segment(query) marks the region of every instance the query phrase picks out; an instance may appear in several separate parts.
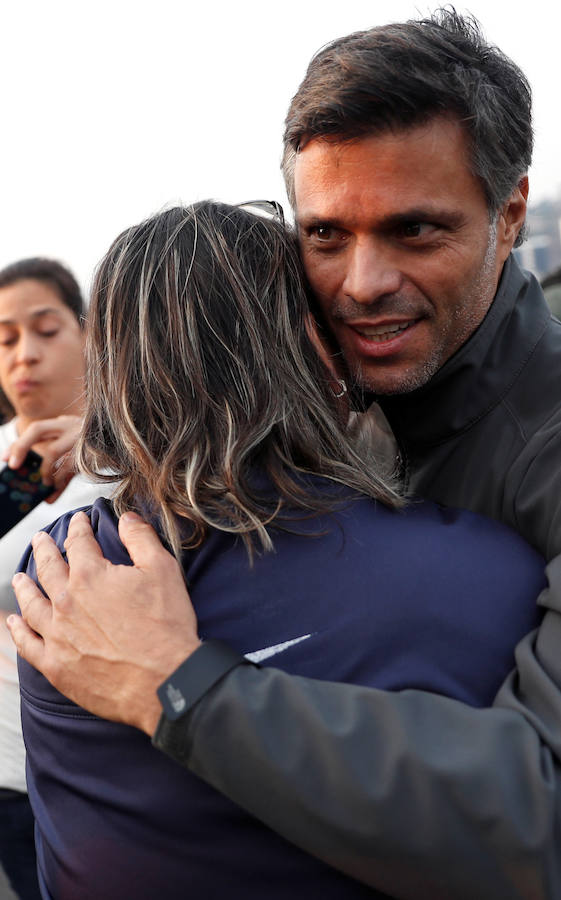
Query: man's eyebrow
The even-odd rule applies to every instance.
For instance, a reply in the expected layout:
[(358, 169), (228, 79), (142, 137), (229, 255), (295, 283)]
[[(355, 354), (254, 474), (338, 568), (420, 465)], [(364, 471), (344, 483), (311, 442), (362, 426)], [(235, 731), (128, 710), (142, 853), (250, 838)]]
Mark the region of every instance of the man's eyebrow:
[(403, 212), (392, 214), (381, 220), (381, 227), (389, 229), (411, 223), (426, 223), (441, 224), (448, 227), (459, 227), (465, 220), (464, 213), (460, 210), (443, 209), (434, 207), (420, 207), (407, 210)]
[(342, 220), (335, 216), (321, 216), (314, 213), (308, 215), (304, 214), (300, 217), (297, 213), (295, 218), (297, 227), (313, 228), (322, 226), (336, 228), (343, 228), (344, 226)]
[[(30, 319), (36, 319), (49, 314), (53, 314), (59, 317), (60, 311), (56, 308), (46, 307), (33, 311), (30, 315)], [(17, 324), (17, 321), (9, 318), (0, 318), (0, 325), (13, 325)]]
[[(447, 227), (453, 228), (460, 227), (465, 221), (464, 213), (460, 210), (445, 209), (434, 207), (415, 207), (404, 211), (390, 214), (376, 221), (375, 225), (376, 229), (391, 230), (412, 222), (441, 224)], [(296, 225), (300, 228), (328, 227), (333, 228), (347, 229), (354, 226), (352, 221), (344, 220), (337, 216), (331, 215), (322, 216), (315, 213), (308, 214), (304, 212), (301, 216), (296, 215)]]

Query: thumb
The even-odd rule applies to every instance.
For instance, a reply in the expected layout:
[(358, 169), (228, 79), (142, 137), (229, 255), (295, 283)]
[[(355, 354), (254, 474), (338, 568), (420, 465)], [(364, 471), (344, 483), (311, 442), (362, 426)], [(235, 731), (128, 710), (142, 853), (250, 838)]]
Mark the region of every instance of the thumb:
[(157, 562), (162, 560), (162, 555), (170, 556), (163, 546), (154, 528), (135, 512), (127, 511), (120, 517), (118, 527), (119, 537), (126, 548), (135, 567), (144, 569)]

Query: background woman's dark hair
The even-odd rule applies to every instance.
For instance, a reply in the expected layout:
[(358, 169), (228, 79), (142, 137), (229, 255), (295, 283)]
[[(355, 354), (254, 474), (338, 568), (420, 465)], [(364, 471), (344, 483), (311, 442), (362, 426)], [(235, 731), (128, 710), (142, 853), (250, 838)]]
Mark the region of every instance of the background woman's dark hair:
[(454, 115), (463, 125), (469, 140), (473, 173), (481, 180), (492, 219), (501, 208), (528, 170), (532, 157), (531, 89), (522, 71), (498, 49), (485, 41), (474, 17), (463, 17), (450, 7), (438, 10), (429, 18), (377, 27), (337, 39), (318, 52), (311, 62), (305, 77), (291, 103), (285, 123), (283, 169), (289, 197), (294, 207), (294, 165), (297, 151), (314, 137), (331, 137), (345, 141), (386, 130), (405, 129), (423, 124), (437, 115)]
[[(81, 469), (92, 476), (109, 469), (122, 480), (114, 501), (118, 512), (149, 507), (160, 519), (165, 536), (177, 555), (182, 546), (198, 546), (211, 526), (241, 534), (251, 554), (255, 536), (265, 550), (272, 546), (267, 527), (295, 510), (313, 512), (332, 508), (337, 501), (300, 473), (316, 473), (397, 506), (401, 501), (389, 483), (369, 472), (350, 444), (335, 409), (328, 376), (308, 336), (306, 290), (294, 238), (278, 222), (268, 221), (239, 208), (207, 201), (190, 207), (170, 209), (124, 232), (112, 246), (96, 272), (89, 314), (86, 420), (78, 452)], [(267, 475), (268, 490), (255, 480), (256, 470)]]
[[(69, 269), (57, 260), (39, 257), (32, 257), (13, 262), (0, 270), (0, 289), (11, 286), (21, 281), (31, 279), (45, 284), (54, 290), (61, 301), (71, 310), (82, 328), (84, 323), (84, 303), (82, 294), (77, 281)], [(15, 412), (4, 392), (0, 388), (0, 413), (6, 418), (12, 418)]]
[(56, 292), (60, 299), (73, 313), (81, 326), (83, 325), (84, 307), (83, 297), (79, 286), (75, 278), (68, 268), (56, 260), (39, 257), (32, 257), (13, 262), (0, 270), (0, 289), (24, 280), (30, 279), (42, 282), (50, 287)]

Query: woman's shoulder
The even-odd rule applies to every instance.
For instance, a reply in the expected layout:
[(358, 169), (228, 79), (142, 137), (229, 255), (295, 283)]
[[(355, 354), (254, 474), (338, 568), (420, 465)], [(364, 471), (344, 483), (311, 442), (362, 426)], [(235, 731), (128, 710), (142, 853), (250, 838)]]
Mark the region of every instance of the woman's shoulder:
[(110, 500), (99, 496), (92, 504), (78, 508), (66, 513), (52, 524), (51, 536), (58, 543), (60, 539), (63, 544), (67, 534), (70, 519), (79, 509), (87, 514), (90, 520), (93, 533), (101, 548), (104, 556), (111, 562), (131, 564), (130, 558), (118, 535), (118, 518)]
[(414, 501), (402, 511), (398, 511), (397, 515), (408, 521), (410, 532), (414, 534), (416, 543), (423, 545), (429, 544), (435, 547), (443, 565), (445, 556), (450, 563), (459, 559), (489, 572), (508, 567), (510, 572), (536, 577), (541, 585), (544, 575), (545, 561), (542, 555), (517, 532), (507, 524), (470, 510), (446, 506), (429, 501)]
[[(108, 499), (100, 497), (92, 504), (67, 511), (48, 525), (42, 528), (53, 539), (64, 558), (66, 558), (64, 545), (68, 532), (69, 523), (73, 515), (79, 511), (83, 511), (89, 517), (93, 533), (105, 557), (112, 562), (118, 564), (132, 564), (129, 556), (118, 535), (118, 520), (112, 505)], [(36, 577), (31, 547), (29, 547), (20, 565), (19, 570), (28, 572), (32, 577)]]
[(347, 535), (376, 535), (376, 547), (400, 545), (404, 555), (419, 555), (441, 567), (448, 567), (460, 560), (487, 566), (508, 565), (513, 569), (538, 573), (542, 579), (545, 562), (542, 556), (521, 535), (506, 524), (469, 510), (445, 506), (428, 500), (410, 499), (402, 509), (392, 509), (363, 497), (353, 503), (338, 517), (343, 519)]

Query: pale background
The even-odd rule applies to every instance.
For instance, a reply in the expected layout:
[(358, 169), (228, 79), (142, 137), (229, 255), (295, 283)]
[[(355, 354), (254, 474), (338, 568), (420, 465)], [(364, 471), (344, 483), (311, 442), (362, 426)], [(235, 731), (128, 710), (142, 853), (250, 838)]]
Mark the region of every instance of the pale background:
[[(401, 0), (314, 0), (287, 0), (275, 3), (160, 0), (156, 3), (143, 0), (15, 0), (0, 0), (2, 127), (0, 143), (0, 266), (23, 256), (42, 254), (60, 258), (73, 268), (86, 289), (94, 266), (118, 231), (170, 203), (212, 197), (232, 202), (258, 198), (286, 200), (279, 167), (282, 127), (289, 100), (299, 84), (311, 55), (329, 40), (352, 31), (428, 13), (435, 5), (416, 4)], [(534, 89), (536, 148), (531, 178), (533, 201), (560, 194), (561, 129), (559, 125), (559, 14), (550, 1), (474, 0), (468, 6), (457, 4), (459, 11), (468, 9), (480, 19), (487, 35), (524, 69)], [(0, 898), (8, 897), (0, 872)]]
[[(261, 197), (286, 201), (279, 166), (284, 115), (312, 54), (323, 44), (340, 35), (377, 24), (425, 14), (437, 4), (417, 4), (401, 0), (328, 0), (275, 2), (204, 2), (101, 0), (90, 3), (77, 0), (0, 1), (0, 79), (2, 95), (0, 266), (25, 255), (44, 254), (61, 258), (74, 269), (85, 288), (95, 264), (120, 230), (171, 203), (212, 197), (232, 202)], [(487, 35), (525, 69), (535, 93), (536, 154), (532, 174), (532, 200), (560, 193), (561, 128), (558, 123), (559, 14), (548, 0), (528, 2), (475, 0), (468, 6), (457, 4), (459, 11), (469, 9), (480, 19)]]

